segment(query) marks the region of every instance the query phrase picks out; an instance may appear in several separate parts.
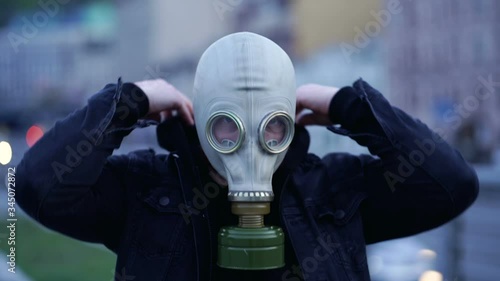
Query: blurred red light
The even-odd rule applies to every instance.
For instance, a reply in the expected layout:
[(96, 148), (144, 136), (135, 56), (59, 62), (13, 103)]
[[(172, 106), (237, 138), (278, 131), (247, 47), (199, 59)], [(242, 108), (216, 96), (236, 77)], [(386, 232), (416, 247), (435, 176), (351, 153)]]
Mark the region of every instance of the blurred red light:
[(26, 141), (29, 147), (33, 146), (43, 135), (44, 133), (42, 129), (38, 126), (34, 125), (28, 129), (26, 136)]

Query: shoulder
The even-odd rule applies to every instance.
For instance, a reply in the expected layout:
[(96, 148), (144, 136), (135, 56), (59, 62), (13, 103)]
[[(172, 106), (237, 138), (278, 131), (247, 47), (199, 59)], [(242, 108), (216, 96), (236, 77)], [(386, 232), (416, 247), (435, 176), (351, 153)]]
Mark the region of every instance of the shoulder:
[(139, 176), (152, 177), (158, 175), (161, 171), (165, 171), (167, 165), (166, 161), (168, 154), (158, 154), (154, 149), (148, 148), (150, 149), (145, 149), (137, 150), (130, 152), (126, 154), (114, 155), (107, 158), (108, 166), (112, 169), (118, 170), (122, 172), (126, 173), (125, 177), (135, 176), (135, 177)]
[(339, 179), (352, 177), (360, 175), (367, 159), (362, 156), (353, 155), (348, 153), (330, 153), (321, 158), (319, 156), (309, 153), (299, 166), (300, 172), (309, 174), (312, 173), (317, 175), (321, 173), (332, 179)]
[(373, 162), (377, 159), (368, 155), (355, 155), (347, 153), (329, 153), (323, 157), (319, 157), (314, 154), (308, 154), (307, 156), (293, 172), (293, 180), (295, 185), (301, 187), (307, 187), (308, 192), (312, 192), (310, 187), (314, 187), (314, 192), (323, 193), (328, 191), (353, 190), (359, 189), (364, 186), (365, 172), (366, 165)]
[(303, 201), (312, 206), (336, 206), (340, 208), (356, 210), (355, 206), (363, 199), (365, 195), (363, 191), (365, 184), (365, 180), (363, 170), (364, 160), (362, 156), (353, 155), (348, 153), (331, 153), (322, 157), (312, 154), (308, 154), (302, 162), (294, 171), (292, 175), (292, 189), (295, 193), (299, 201)]

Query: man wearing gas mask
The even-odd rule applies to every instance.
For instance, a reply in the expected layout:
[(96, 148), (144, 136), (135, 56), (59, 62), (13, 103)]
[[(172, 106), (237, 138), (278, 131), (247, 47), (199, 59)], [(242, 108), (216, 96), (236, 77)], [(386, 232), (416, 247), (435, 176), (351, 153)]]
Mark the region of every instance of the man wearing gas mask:
[[(201, 57), (195, 77), (193, 102), (164, 80), (110, 84), (90, 99), (88, 105), (59, 122), (28, 151), (17, 167), (17, 200), (26, 212), (45, 226), (80, 240), (101, 243), (117, 254), (116, 271), (138, 280), (370, 280), (365, 249), (366, 244), (412, 235), (440, 226), (459, 215), (473, 203), (478, 193), (478, 181), (475, 172), (454, 149), (422, 123), (389, 104), (381, 94), (361, 79), (342, 89), (318, 85), (305, 85), (296, 89), (293, 65), (284, 51), (273, 42), (259, 35), (244, 32), (229, 35), (213, 43)], [(357, 156), (344, 153), (331, 153), (322, 158), (308, 153), (309, 135), (304, 125), (324, 125), (331, 131), (351, 138), (369, 149), (372, 155)], [(150, 150), (135, 151), (127, 155), (110, 155), (133, 129), (156, 124), (159, 144), (168, 151), (168, 155)]]

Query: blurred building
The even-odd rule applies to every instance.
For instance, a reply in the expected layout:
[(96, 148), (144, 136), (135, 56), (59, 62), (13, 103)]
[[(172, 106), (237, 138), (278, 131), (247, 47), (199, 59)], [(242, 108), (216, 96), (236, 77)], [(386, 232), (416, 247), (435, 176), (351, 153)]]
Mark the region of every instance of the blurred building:
[[(114, 39), (112, 25), (108, 19), (112, 21), (113, 11), (109, 9), (109, 5), (96, 4), (84, 7), (77, 13), (73, 12), (67, 17), (78, 19), (71, 20), (54, 17), (52, 22), (42, 26), (35, 26), (33, 34), (28, 35), (24, 33), (25, 23), (14, 23), (0, 31), (0, 89), (0, 120), (15, 127), (23, 127), (36, 123), (52, 122), (54, 118), (66, 115), (84, 103), (89, 96), (88, 92), (94, 92), (103, 87), (108, 82), (116, 80), (114, 73), (113, 53)], [(25, 38), (25, 42), (18, 45), (12, 43), (8, 34), (13, 34)], [(40, 10), (29, 13), (25, 16), (30, 21), (31, 15)]]
[[(470, 162), (490, 162), (498, 149), (500, 126), (500, 54), (498, 50), (500, 46), (500, 2), (495, 0), (456, 1), (448, 0), (436, 1), (426, 0), (400, 2), (403, 9), (401, 17), (394, 17), (394, 24), (390, 24), (386, 45), (390, 90), (393, 104), (418, 117), (456, 146)], [(472, 208), (452, 224), (453, 230), (449, 240), (453, 246), (443, 254), (450, 257), (451, 280), (496, 280), (500, 274), (500, 255), (496, 246), (500, 243), (498, 232), (499, 221), (490, 214), (498, 213), (499, 187), (497, 166), (476, 166), (481, 184), (480, 196)]]
[[(394, 104), (416, 116), (442, 133), (450, 141), (457, 146), (468, 160), (475, 162), (487, 162), (491, 160), (492, 153), (498, 143), (500, 127), (500, 102), (498, 84), (500, 80), (500, 54), (498, 50), (500, 46), (500, 33), (497, 29), (500, 25), (500, 2), (493, 0), (458, 1), (446, 0), (441, 1), (423, 0), (423, 1), (402, 1), (402, 17), (395, 17), (394, 23), (389, 26), (389, 35), (386, 49), (389, 68), (390, 87)], [(484, 81), (497, 81), (496, 94)]]
[(325, 0), (317, 0), (313, 3), (306, 1), (290, 1), (292, 9), (292, 15), (294, 19), (293, 27), (295, 39), (294, 49), (296, 54), (301, 57), (307, 57), (330, 45), (345, 42), (351, 44), (355, 37), (357, 32), (357, 28), (363, 29), (366, 24), (374, 19), (370, 12), (380, 10), (383, 0), (361, 1)]
[(178, 87), (189, 95), (192, 85), (192, 78), (199, 59), (204, 50), (217, 39), (227, 34), (239, 31), (253, 31), (268, 37), (278, 43), (285, 49), (291, 50), (291, 20), (286, 1), (228, 1), (224, 0), (199, 2), (194, 0), (181, 1), (163, 0), (140, 1), (136, 0), (129, 0), (117, 2), (118, 23), (119, 27), (116, 71), (123, 75), (129, 80), (161, 77), (175, 82)]
[[(151, 78), (166, 78), (171, 76), (187, 67), (191, 70), (193, 66), (194, 56), (196, 54), (216, 37), (225, 33), (226, 28), (213, 9), (210, 1), (198, 2), (194, 5), (193, 1), (166, 1), (154, 0), (148, 1), (129, 0), (117, 2), (117, 19), (119, 28), (117, 35), (117, 58), (115, 71), (128, 80)], [(198, 9), (194, 9), (197, 5)]]
[(184, 71), (193, 73), (199, 58), (204, 50), (217, 39), (227, 34), (242, 31), (254, 32), (270, 38), (284, 49), (292, 58), (299, 57), (306, 59), (333, 44), (352, 41), (356, 33), (355, 26), (361, 26), (374, 19), (369, 10), (376, 10), (380, 5), (380, 0), (363, 3), (346, 3), (341, 0), (322, 0), (313, 5), (300, 1), (272, 0), (238, 1), (220, 0), (200, 2), (193, 0), (182, 1), (166, 0), (153, 0), (149, 1), (127, 0), (117, 2), (118, 24), (118, 54), (117, 69), (131, 79), (138, 79), (151, 74), (151, 68), (159, 68), (162, 75), (175, 76)]

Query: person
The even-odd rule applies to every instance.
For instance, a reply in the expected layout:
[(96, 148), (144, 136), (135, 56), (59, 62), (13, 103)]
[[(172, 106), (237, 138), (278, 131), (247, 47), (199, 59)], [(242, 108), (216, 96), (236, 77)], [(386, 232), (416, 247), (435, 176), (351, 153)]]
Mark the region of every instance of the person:
[[(423, 123), (390, 104), (381, 94), (362, 79), (342, 88), (311, 84), (295, 87), (293, 68), (287, 55), (270, 40), (252, 33), (237, 33), (226, 36), (209, 47), (200, 61), (195, 78), (194, 103), (172, 85), (161, 79), (109, 84), (88, 100), (88, 104), (55, 124), (25, 155), (17, 167), (17, 202), (28, 214), (46, 227), (79, 240), (103, 244), (117, 255), (116, 270), (118, 280), (370, 280), (365, 247), (369, 244), (419, 233), (442, 225), (464, 212), (477, 198), (479, 187), (476, 173), (460, 154)], [(238, 217), (230, 213), (229, 189), (238, 182), (237, 176), (251, 176), (261, 165), (272, 170), (272, 189), (275, 198), (265, 224), (280, 226), (285, 234), (285, 266), (268, 270), (235, 270), (217, 266), (217, 232), (222, 226), (238, 224)], [(322, 125), (334, 133), (349, 137), (368, 149), (372, 155), (356, 155), (332, 152), (321, 158), (308, 152), (310, 139), (307, 125)], [(156, 124), (158, 143), (168, 154), (144, 148), (125, 155), (111, 155), (132, 130)], [(260, 162), (252, 156), (283, 142), (287, 135), (291, 138), (281, 161), (265, 159)], [(257, 139), (258, 121), (265, 110), (284, 112), (284, 122), (267, 122), (261, 134), (265, 141)], [(241, 125), (230, 118), (217, 119), (215, 129), (207, 134), (210, 113), (231, 111), (242, 119)], [(228, 157), (238, 157), (254, 166), (226, 165)], [(225, 155), (209, 150), (209, 136)], [(244, 167), (239, 174), (232, 173), (236, 167)], [(244, 139), (239, 136), (243, 127), (247, 135)], [(292, 118), (292, 128), (286, 124)]]

